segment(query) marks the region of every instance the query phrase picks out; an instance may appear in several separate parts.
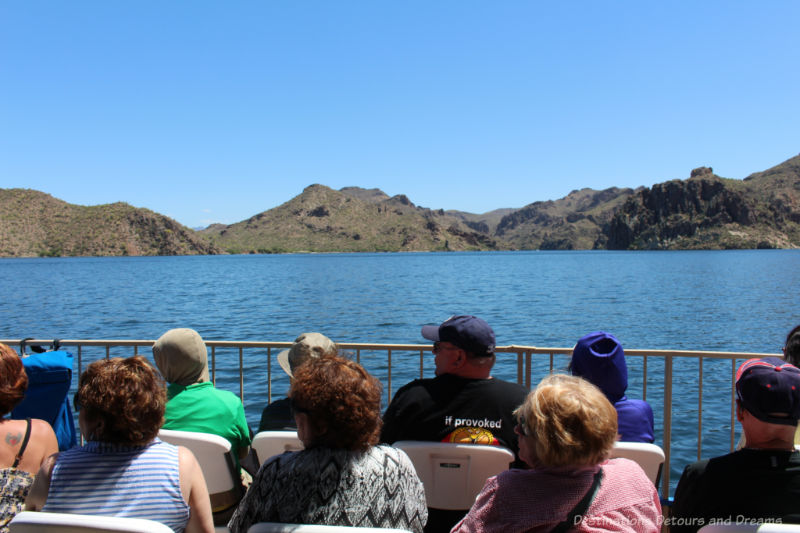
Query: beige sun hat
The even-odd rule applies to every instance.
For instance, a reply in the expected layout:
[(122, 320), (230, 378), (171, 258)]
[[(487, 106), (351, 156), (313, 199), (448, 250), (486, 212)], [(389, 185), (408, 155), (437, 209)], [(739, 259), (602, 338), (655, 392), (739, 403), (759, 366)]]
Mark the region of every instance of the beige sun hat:
[(322, 356), (335, 354), (337, 349), (336, 344), (323, 334), (315, 332), (310, 332), (302, 334), (295, 339), (294, 343), (290, 348), (279, 353), (277, 357), (278, 362), (284, 371), (291, 377), (293, 377), (293, 370), (305, 362), (310, 359), (318, 358)]

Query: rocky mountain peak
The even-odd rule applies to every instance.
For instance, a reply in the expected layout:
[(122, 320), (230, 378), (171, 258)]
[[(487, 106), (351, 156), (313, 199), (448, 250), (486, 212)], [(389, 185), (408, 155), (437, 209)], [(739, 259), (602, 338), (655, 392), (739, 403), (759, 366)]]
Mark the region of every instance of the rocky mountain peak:
[(692, 170), (690, 174), (690, 178), (708, 178), (714, 176), (712, 167), (708, 167), (702, 166), (704, 167), (699, 167)]

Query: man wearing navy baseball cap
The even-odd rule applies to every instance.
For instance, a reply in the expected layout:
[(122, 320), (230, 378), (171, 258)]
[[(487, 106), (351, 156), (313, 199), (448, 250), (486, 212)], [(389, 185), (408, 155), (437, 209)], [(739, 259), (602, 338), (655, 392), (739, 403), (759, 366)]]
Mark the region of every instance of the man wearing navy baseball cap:
[(800, 523), (800, 453), (794, 447), (794, 436), (800, 415), (800, 369), (776, 357), (750, 359), (740, 366), (736, 375), (736, 412), (746, 438), (746, 447), (727, 455), (695, 463), (686, 467), (677, 487), (671, 518), (671, 532), (695, 531), (713, 520), (743, 523), (784, 522)]
[[(399, 389), (385, 412), (381, 440), (387, 444), (402, 440), (413, 440), (484, 444), (505, 446), (518, 454), (517, 438), (514, 429), (516, 421), (512, 413), (525, 399), (527, 391), (523, 386), (490, 377), (495, 360), (495, 335), (491, 327), (482, 319), (469, 315), (452, 316), (438, 326), (433, 325), (423, 326), (421, 333), (424, 338), (433, 341), (435, 377), (415, 380)], [(446, 511), (429, 509), (429, 516), (425, 531), (448, 531), (468, 511)]]

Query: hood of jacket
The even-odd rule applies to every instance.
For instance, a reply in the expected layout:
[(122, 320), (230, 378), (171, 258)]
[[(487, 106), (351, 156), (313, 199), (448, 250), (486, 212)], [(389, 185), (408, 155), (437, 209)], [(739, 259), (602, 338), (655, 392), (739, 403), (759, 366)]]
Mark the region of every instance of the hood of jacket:
[(590, 333), (581, 338), (574, 348), (570, 365), (572, 374), (583, 378), (598, 386), (612, 403), (625, 399), (625, 393), (628, 384), (627, 367), (623, 349), (621, 343), (610, 333), (599, 331)]

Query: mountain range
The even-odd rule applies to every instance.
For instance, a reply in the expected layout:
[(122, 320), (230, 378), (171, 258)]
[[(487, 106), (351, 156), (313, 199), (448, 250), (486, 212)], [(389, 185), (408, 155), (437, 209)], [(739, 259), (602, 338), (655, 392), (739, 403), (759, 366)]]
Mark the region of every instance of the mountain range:
[(575, 190), (559, 200), (531, 203), (521, 208), (507, 208), (479, 214), (450, 210), (433, 210), (415, 205), (405, 194), (390, 197), (380, 190), (351, 187), (335, 190), (320, 184), (310, 185), (290, 201), (230, 225), (216, 224), (194, 231), (165, 216), (121, 202), (95, 206), (76, 206), (31, 189), (0, 189), (0, 257), (63, 256), (180, 255), (235, 253), (422, 251), (542, 249), (555, 250), (592, 249), (635, 250), (770, 248), (800, 248), (800, 155), (741, 180), (719, 177), (708, 167), (695, 168), (687, 179), (676, 179), (648, 187)]

